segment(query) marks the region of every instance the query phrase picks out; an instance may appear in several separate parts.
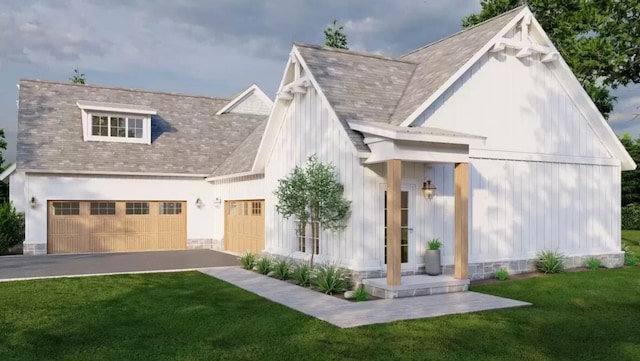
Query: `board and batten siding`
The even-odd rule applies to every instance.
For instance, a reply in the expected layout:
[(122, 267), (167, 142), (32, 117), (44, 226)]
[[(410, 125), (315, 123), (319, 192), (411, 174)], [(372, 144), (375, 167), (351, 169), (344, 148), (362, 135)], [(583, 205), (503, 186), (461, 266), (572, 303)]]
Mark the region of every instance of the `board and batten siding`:
[(485, 146), (476, 148), (484, 150), (593, 158), (611, 158), (611, 156), (580, 110), (572, 100), (547, 64), (540, 62), (540, 55), (520, 59), (515, 57), (512, 50), (508, 50), (509, 54), (502, 52), (486, 54), (458, 80), (418, 118), (417, 124), (432, 127), (438, 127), (487, 137)]
[(568, 255), (606, 254), (620, 251), (620, 168), (616, 166), (482, 159), (473, 159), (471, 163), (471, 205), (469, 257), (470, 262), (485, 262), (489, 261), (533, 258), (542, 250), (553, 250)]
[[(471, 177), (470, 182), (470, 232), (469, 259), (470, 263), (532, 258), (543, 249), (557, 250), (568, 255), (582, 255), (620, 252), (620, 162), (612, 156), (547, 64), (542, 63), (537, 55), (522, 59), (515, 58), (513, 51), (486, 54), (418, 118), (417, 125), (438, 127), (485, 136), (486, 144), (470, 150)], [(451, 254), (447, 252), (447, 235), (443, 264), (452, 264)], [(434, 230), (451, 227), (434, 219)], [(445, 218), (454, 216), (452, 212), (445, 211)], [(444, 178), (445, 183), (453, 182)]]
[(252, 175), (250, 176), (244, 176), (236, 178), (222, 180), (218, 180), (211, 182), (212, 186), (209, 193), (214, 200), (212, 204), (213, 212), (213, 225), (212, 227), (214, 240), (220, 240), (224, 239), (224, 225), (225, 209), (224, 207), (225, 201), (234, 200), (257, 200), (265, 198), (264, 179), (263, 175)]
[(320, 162), (334, 163), (339, 181), (344, 185), (344, 196), (352, 202), (351, 213), (346, 228), (337, 232), (321, 231), (320, 254), (317, 260), (331, 260), (356, 269), (369, 267), (375, 251), (372, 246), (374, 242), (375, 219), (366, 208), (371, 209), (372, 197), (368, 190), (377, 186), (373, 169), (361, 165), (359, 159), (355, 157), (353, 147), (342, 126), (329, 110), (328, 106), (312, 87), (304, 94), (297, 95), (289, 103), (273, 149), (265, 168), (266, 228), (266, 252), (287, 256), (296, 254), (297, 242), (294, 219), (287, 220), (277, 213), (275, 207), (277, 200), (273, 192), (278, 186), (278, 180), (288, 176), (295, 166), (304, 166), (308, 157), (316, 153)]

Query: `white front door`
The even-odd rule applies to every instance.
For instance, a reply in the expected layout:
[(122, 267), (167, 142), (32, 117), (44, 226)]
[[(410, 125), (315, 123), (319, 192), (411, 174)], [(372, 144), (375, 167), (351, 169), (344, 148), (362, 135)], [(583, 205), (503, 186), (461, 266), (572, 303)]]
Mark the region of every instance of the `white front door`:
[[(415, 248), (415, 241), (413, 235), (413, 218), (415, 203), (415, 185), (403, 184), (401, 194), (401, 253), (402, 271), (415, 270), (416, 259)], [(386, 189), (386, 183), (382, 190), (382, 197), (383, 219), (381, 223), (383, 224), (383, 238), (384, 242), (383, 251), (383, 258), (385, 266), (387, 262), (387, 212)]]

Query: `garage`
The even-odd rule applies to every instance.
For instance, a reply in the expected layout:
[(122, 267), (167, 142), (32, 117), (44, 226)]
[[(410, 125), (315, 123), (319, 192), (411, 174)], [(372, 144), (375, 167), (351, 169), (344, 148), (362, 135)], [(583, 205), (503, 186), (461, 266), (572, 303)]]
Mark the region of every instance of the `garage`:
[(140, 201), (136, 200), (126, 201), (56, 201), (47, 201), (48, 213), (47, 253), (81, 253), (186, 249), (186, 201)]
[(265, 228), (264, 205), (264, 200), (234, 200), (225, 202), (225, 233), (224, 238), (225, 250), (241, 254), (246, 252), (261, 253), (265, 246)]

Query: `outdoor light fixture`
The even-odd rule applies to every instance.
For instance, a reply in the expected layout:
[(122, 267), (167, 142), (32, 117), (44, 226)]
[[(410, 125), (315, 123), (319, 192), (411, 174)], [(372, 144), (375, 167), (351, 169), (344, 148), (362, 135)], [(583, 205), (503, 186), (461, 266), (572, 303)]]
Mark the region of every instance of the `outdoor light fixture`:
[(197, 198), (195, 202), (195, 204), (197, 208), (201, 208), (203, 204), (202, 200), (199, 198)]
[(432, 199), (437, 189), (435, 185), (432, 184), (431, 180), (427, 180), (427, 181), (423, 183), (422, 190), (424, 197), (428, 199)]
[(221, 203), (221, 199), (217, 197), (216, 197), (214, 201), (215, 206), (216, 205), (220, 205)]
[(35, 208), (37, 204), (36, 201), (35, 197), (31, 197), (29, 204), (31, 208)]

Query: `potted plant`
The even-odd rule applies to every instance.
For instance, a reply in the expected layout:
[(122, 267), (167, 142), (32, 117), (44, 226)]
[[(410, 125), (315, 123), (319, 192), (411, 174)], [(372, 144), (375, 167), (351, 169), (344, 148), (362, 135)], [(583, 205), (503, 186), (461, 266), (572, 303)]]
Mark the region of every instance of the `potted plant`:
[(425, 253), (425, 272), (429, 275), (435, 276), (440, 274), (441, 270), (441, 258), (440, 249), (442, 244), (436, 237), (427, 242), (428, 248)]

